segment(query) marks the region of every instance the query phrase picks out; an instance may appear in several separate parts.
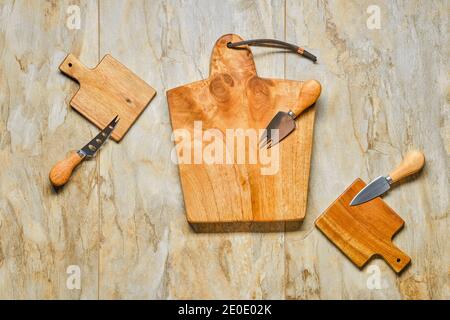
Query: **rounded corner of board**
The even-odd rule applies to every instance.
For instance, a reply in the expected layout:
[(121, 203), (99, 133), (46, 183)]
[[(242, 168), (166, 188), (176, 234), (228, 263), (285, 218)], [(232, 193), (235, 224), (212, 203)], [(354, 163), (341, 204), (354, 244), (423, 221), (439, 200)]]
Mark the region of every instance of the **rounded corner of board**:
[(119, 142), (121, 141), (123, 137), (117, 137), (111, 136), (112, 140), (117, 143), (121, 143)]
[(315, 227), (319, 228), (320, 229), (321, 222), (323, 214), (319, 216), (314, 222)]
[(186, 222), (187, 220), (188, 224), (193, 225), (203, 224), (206, 222), (204, 221), (199, 220), (194, 217), (190, 216), (191, 215), (186, 214)]

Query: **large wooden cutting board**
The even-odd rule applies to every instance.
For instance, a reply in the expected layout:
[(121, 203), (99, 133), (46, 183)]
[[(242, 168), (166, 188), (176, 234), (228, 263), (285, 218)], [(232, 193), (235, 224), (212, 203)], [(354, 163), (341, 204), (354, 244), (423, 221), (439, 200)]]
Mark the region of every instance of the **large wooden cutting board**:
[(91, 69), (86, 68), (74, 55), (69, 54), (64, 60), (60, 66), (60, 70), (65, 74), (78, 81), (80, 85), (79, 89), (70, 101), (70, 105), (94, 124), (101, 130), (118, 114), (120, 120), (111, 137), (116, 141), (120, 141), (149, 103), (156, 93), (154, 89), (110, 55), (106, 55), (95, 68)]
[(350, 206), (349, 203), (358, 192), (367, 185), (361, 180), (357, 179), (351, 185), (316, 221), (316, 225), (325, 235), (328, 239), (332, 242), (356, 265), (361, 268), (374, 256), (380, 256), (397, 272), (403, 270), (410, 262), (410, 257), (405, 254), (392, 243), (392, 237), (404, 226), (404, 221), (379, 197), (358, 206)]
[[(194, 223), (220, 222), (279, 221), (298, 221), (304, 218), (306, 209), (315, 109), (311, 107), (296, 119), (297, 129), (273, 149), (279, 151), (279, 170), (274, 175), (263, 175), (260, 167), (267, 167), (259, 161), (255, 164), (240, 164), (236, 162), (231, 164), (178, 164), (188, 221)], [(202, 130), (217, 129), (224, 135), (227, 129), (265, 128), (275, 114), (281, 110), (286, 111), (298, 102), (302, 81), (261, 78), (257, 75), (252, 53), (248, 46), (241, 49), (231, 49), (226, 46), (229, 41), (239, 41), (243, 39), (236, 35), (228, 34), (218, 39), (212, 52), (209, 78), (169, 90), (167, 94), (173, 130), (186, 129), (195, 140), (204, 146), (206, 144), (194, 136), (194, 121), (202, 121)], [(246, 152), (254, 151), (247, 148)]]

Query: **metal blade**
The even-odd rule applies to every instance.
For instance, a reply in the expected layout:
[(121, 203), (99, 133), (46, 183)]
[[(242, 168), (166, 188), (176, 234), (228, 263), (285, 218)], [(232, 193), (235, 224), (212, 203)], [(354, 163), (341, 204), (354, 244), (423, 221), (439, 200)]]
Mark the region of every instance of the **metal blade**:
[(82, 156), (93, 157), (98, 150), (108, 139), (112, 133), (120, 119), (119, 120), (117, 115), (102, 131), (87, 144), (81, 149), (80, 148), (79, 152)]
[(390, 184), (388, 179), (384, 176), (380, 176), (371, 182), (358, 193), (353, 199), (350, 203), (350, 206), (353, 206), (361, 204), (371, 200), (383, 194), (390, 189)]
[[(281, 111), (276, 114), (267, 127), (262, 135), (260, 140), (261, 148), (268, 144), (268, 148), (269, 148), (280, 142), (282, 140), (288, 135), (296, 128), (294, 118), (286, 112), (281, 112)], [(278, 134), (272, 134), (277, 132), (272, 130), (278, 130)]]

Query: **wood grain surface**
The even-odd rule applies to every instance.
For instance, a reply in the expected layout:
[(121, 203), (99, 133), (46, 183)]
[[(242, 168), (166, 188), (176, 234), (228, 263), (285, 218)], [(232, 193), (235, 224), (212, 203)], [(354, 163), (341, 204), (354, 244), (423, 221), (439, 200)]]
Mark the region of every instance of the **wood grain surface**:
[(116, 141), (120, 141), (148, 105), (156, 93), (154, 89), (125, 66), (107, 53), (98, 64), (94, 68), (90, 69), (83, 65), (81, 61), (73, 54), (69, 54), (62, 62), (59, 68), (63, 73), (73, 78), (80, 84), (80, 88), (71, 99), (70, 105), (98, 127), (101, 131), (116, 115), (120, 120), (111, 136)]
[(325, 211), (314, 223), (330, 241), (334, 244), (354, 263), (361, 269), (373, 256), (377, 255), (381, 256), (396, 272), (401, 272), (412, 260), (392, 243), (392, 238), (404, 225), (404, 221), (379, 197), (360, 205), (354, 206), (350, 206), (351, 201), (366, 185), (362, 180), (356, 179)]
[[(448, 72), (449, 68), (448, 1), (421, 2), (361, 1), (177, 1), (46, 1), (4, 0), (0, 5), (0, 224), (0, 298), (32, 298), (102, 299), (121, 298), (166, 299), (184, 298), (365, 299), (449, 299), (450, 244), (448, 240), (450, 125)], [(298, 44), (319, 57), (317, 65), (297, 55), (264, 48), (252, 48), (259, 77), (303, 80), (318, 79), (325, 89), (316, 105), (314, 140), (306, 215), (298, 231), (267, 232), (195, 233), (187, 222), (177, 167), (170, 159), (173, 144), (165, 90), (208, 77), (211, 48), (220, 35), (234, 32), (246, 38), (275, 38)], [(131, 69), (159, 93), (120, 144), (111, 143), (94, 158), (79, 167), (63, 190), (55, 194), (48, 181), (48, 172), (64, 151), (79, 147), (99, 130), (67, 105), (79, 87), (57, 69), (68, 53), (72, 53), (88, 66), (95, 66), (107, 52)], [(428, 162), (422, 172), (391, 190), (383, 199), (405, 221), (405, 227), (395, 238), (395, 244), (411, 257), (412, 264), (397, 276), (383, 260), (373, 259), (360, 271), (313, 226), (316, 219), (357, 176), (367, 181), (391, 171), (412, 148), (423, 150)], [(67, 29), (68, 7), (74, 4), (80, 7), (80, 29)], [(380, 29), (367, 29), (368, 9), (370, 5), (380, 6)], [(68, 289), (69, 266), (78, 266), (81, 273), (81, 289)]]
[[(201, 122), (203, 131), (216, 130), (222, 134), (223, 154), (233, 152), (234, 156), (231, 164), (223, 163), (207, 164), (204, 159), (199, 163), (179, 163), (179, 169), (188, 221), (194, 223), (230, 222), (302, 220), (305, 215), (308, 187), (314, 120), (314, 109), (296, 118), (297, 129), (280, 144), (271, 149), (270, 157), (273, 161), (273, 170), (268, 174), (262, 169), (268, 165), (262, 163), (259, 157), (255, 157), (255, 163), (250, 163), (251, 155), (257, 154), (260, 131), (265, 128), (278, 111), (303, 110), (308, 106), (313, 105), (320, 93), (320, 86), (313, 82), (313, 89), (319, 88), (318, 92), (303, 90), (304, 82), (276, 79), (266, 79), (258, 77), (251, 50), (248, 46), (237, 49), (229, 49), (226, 43), (242, 41), (240, 35), (228, 34), (219, 38), (214, 45), (211, 56), (210, 74), (207, 79), (168, 90), (167, 95), (173, 131), (183, 129), (190, 131), (191, 140), (178, 142), (183, 145), (180, 153), (195, 154), (195, 144), (200, 143), (204, 149), (208, 142), (196, 137), (195, 122)], [(228, 147), (229, 142), (225, 132), (230, 129), (237, 130), (254, 130), (253, 142), (250, 134), (242, 149), (236, 142), (232, 147)], [(244, 162), (237, 160), (240, 155), (246, 158)], [(314, 99), (308, 99), (313, 92)]]

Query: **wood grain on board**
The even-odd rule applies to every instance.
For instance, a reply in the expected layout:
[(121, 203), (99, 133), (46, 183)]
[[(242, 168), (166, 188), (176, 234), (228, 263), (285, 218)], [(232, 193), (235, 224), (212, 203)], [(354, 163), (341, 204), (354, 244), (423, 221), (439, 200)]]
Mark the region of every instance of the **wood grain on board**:
[[(284, 297), (285, 283), (284, 278), (284, 233), (214, 232), (213, 224), (204, 224), (211, 229), (206, 233), (195, 233), (186, 221), (185, 210), (179, 180), (178, 168), (174, 165), (177, 184), (176, 192), (180, 207), (176, 210), (168, 208), (170, 222), (169, 235), (170, 248), (167, 260), (167, 288), (168, 296), (182, 298), (197, 296), (206, 298), (279, 299)], [(161, 52), (163, 65), (165, 89), (173, 88), (197, 80), (208, 78), (212, 46), (221, 35), (228, 32), (237, 32), (249, 38), (261, 36), (260, 30), (264, 30), (264, 35), (271, 38), (282, 39), (284, 34), (282, 22), (284, 18), (283, 2), (279, 1), (259, 3), (220, 1), (212, 5), (203, 6), (199, 11), (197, 6), (199, 2), (190, 1), (169, 5), (166, 12), (168, 13), (167, 30), (163, 37), (168, 44), (166, 53)], [(284, 78), (284, 66), (279, 54), (275, 54), (266, 48), (254, 48), (255, 61), (261, 77)], [(223, 15), (218, 12), (226, 13), (233, 19), (219, 19), (220, 24), (211, 24), (211, 20)], [(166, 99), (164, 99), (165, 119), (170, 123)], [(210, 31), (206, 37), (203, 31), (205, 25), (210, 25)], [(259, 19), (263, 16), (272, 18), (268, 19)], [(173, 149), (173, 141), (168, 141)], [(147, 29), (152, 30), (153, 25)]]
[[(71, 183), (62, 190), (56, 192), (48, 181), (48, 171), (69, 148), (75, 148), (90, 140), (97, 130), (69, 108), (67, 103), (76, 85), (67, 80), (57, 69), (67, 52), (72, 51), (88, 63), (97, 62), (98, 36), (97, 4), (92, 1), (79, 1), (80, 17), (84, 23), (83, 29), (73, 32), (66, 28), (67, 9), (74, 1), (1, 1), (0, 6), (0, 161), (2, 165), (0, 172), (0, 299), (96, 299), (98, 290), (99, 202), (97, 176), (98, 162), (89, 161), (73, 174)], [(81, 274), (77, 281), (67, 281), (69, 276)]]
[[(259, 137), (264, 129), (276, 113), (281, 110), (295, 109), (303, 97), (301, 93), (303, 82), (290, 80), (260, 78), (257, 74), (253, 56), (249, 46), (237, 49), (228, 48), (227, 43), (243, 40), (239, 35), (227, 34), (218, 39), (214, 46), (211, 58), (209, 78), (169, 90), (167, 94), (173, 130), (187, 129), (191, 137), (178, 142), (182, 149), (179, 153), (191, 152), (195, 156), (187, 160), (191, 163), (180, 162), (179, 168), (188, 221), (196, 223), (217, 222), (272, 221), (302, 220), (305, 214), (306, 206), (314, 121), (314, 106), (296, 118), (297, 129), (281, 143), (270, 149), (269, 156), (272, 161), (268, 166), (259, 157), (253, 165), (250, 160), (252, 156), (257, 154)], [(219, 135), (214, 138), (223, 140), (223, 155), (221, 163), (207, 164), (205, 160), (195, 163), (196, 143), (201, 144), (205, 150), (208, 144), (196, 135), (195, 121), (201, 122), (201, 130), (218, 130)], [(245, 143), (245, 150), (236, 143), (228, 147), (227, 131), (231, 130), (239, 130), (256, 129), (248, 137)], [(228, 153), (234, 156), (230, 164), (224, 162)], [(239, 153), (245, 151), (245, 161), (238, 161)]]
[[(429, 2), (427, 10), (417, 11), (421, 1), (379, 2), (381, 22), (380, 29), (367, 29), (368, 9), (374, 1), (203, 1), (195, 0), (177, 1), (43, 1), (6, 0), (0, 2), (0, 159), (0, 297), (7, 299), (78, 299), (97, 298), (178, 299), (446, 299), (450, 298), (449, 185), (450, 121), (448, 105), (449, 35), (447, 31), (449, 3), (444, 1)], [(279, 39), (300, 45), (318, 56), (317, 64), (296, 55), (263, 48), (252, 48), (259, 76), (269, 78), (318, 79), (325, 87), (315, 107), (314, 141), (306, 216), (300, 229), (294, 232), (224, 233), (195, 233), (187, 223), (177, 167), (170, 159), (173, 144), (165, 90), (207, 77), (212, 45), (223, 33), (239, 33), (247, 39), (265, 37)], [(391, 171), (411, 148), (423, 149), (428, 163), (420, 175), (399, 185), (382, 198), (405, 220), (404, 229), (395, 236), (395, 244), (410, 255), (413, 262), (402, 273), (396, 274), (383, 259), (373, 259), (361, 271), (314, 226), (315, 220), (348, 185), (350, 177), (358, 176), (367, 181)], [(48, 181), (48, 172), (65, 151), (79, 147), (98, 133), (97, 129), (67, 105), (79, 87), (57, 69), (69, 51), (87, 66), (94, 66), (109, 52), (159, 92), (120, 144), (111, 143), (94, 158), (80, 166), (64, 189), (55, 194)], [(69, 29), (66, 25), (71, 5), (80, 6), (81, 29)], [(67, 279), (78, 266), (81, 273), (81, 289), (68, 288)], [(380, 276), (379, 287), (368, 287), (375, 271)]]
[(120, 120), (111, 136), (117, 142), (121, 140), (155, 95), (156, 91), (144, 81), (110, 55), (106, 54), (96, 67), (92, 69), (86, 68), (73, 54), (69, 54), (64, 60), (59, 67), (62, 72), (78, 81), (80, 85), (80, 89), (75, 94), (70, 101), (70, 105), (98, 127), (101, 131), (117, 114)]
[[(449, 186), (450, 122), (448, 99), (448, 80), (449, 61), (446, 53), (450, 47), (449, 34), (444, 31), (449, 19), (443, 12), (449, 9), (449, 2), (435, 2), (418, 16), (414, 14), (418, 2), (412, 1), (407, 3), (379, 2), (381, 29), (369, 29), (366, 24), (371, 15), (365, 11), (375, 3), (367, 0), (352, 4), (330, 1), (308, 3), (288, 0), (286, 4), (286, 40), (303, 46), (318, 56), (318, 64), (310, 65), (289, 54), (286, 59), (286, 77), (291, 78), (296, 75), (319, 80), (325, 87), (317, 104), (307, 215), (300, 231), (286, 233), (285, 239), (287, 280), (286, 297), (292, 299), (322, 298), (327, 299), (417, 299), (450, 296), (449, 276), (450, 268), (450, 242), (446, 240), (449, 228), (450, 196)], [(383, 259), (373, 259), (362, 272), (326, 239), (314, 225), (316, 219), (350, 183), (357, 175), (367, 182), (388, 173), (399, 163), (408, 151), (415, 148), (422, 149), (428, 160), (424, 170), (416, 177), (397, 186), (382, 198), (405, 220), (405, 228), (395, 236), (395, 244), (410, 255), (413, 263), (398, 276)], [(367, 285), (376, 270), (381, 274), (379, 290)], [(417, 76), (421, 79), (434, 79), (431, 84), (417, 81)], [(403, 25), (396, 23), (401, 16)]]
[(381, 256), (397, 273), (403, 270), (411, 261), (410, 257), (405, 254), (392, 243), (392, 237), (404, 226), (404, 221), (379, 197), (360, 205), (354, 206), (350, 206), (351, 201), (359, 191), (363, 189), (366, 185), (362, 180), (357, 179), (333, 203), (315, 222), (316, 225), (328, 239), (332, 242), (354, 263), (361, 269), (375, 255)]

